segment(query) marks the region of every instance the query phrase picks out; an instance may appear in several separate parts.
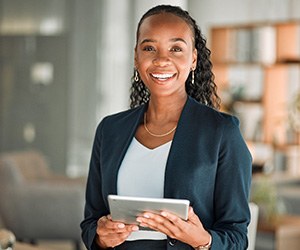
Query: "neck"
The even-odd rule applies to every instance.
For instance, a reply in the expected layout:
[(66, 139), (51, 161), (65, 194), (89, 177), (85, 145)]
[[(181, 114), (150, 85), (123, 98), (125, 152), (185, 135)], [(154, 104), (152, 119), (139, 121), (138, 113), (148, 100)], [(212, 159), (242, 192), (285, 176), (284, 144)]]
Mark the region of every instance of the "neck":
[(147, 114), (148, 119), (159, 121), (162, 120), (168, 121), (171, 120), (175, 121), (174, 120), (178, 121), (179, 117), (187, 99), (187, 95), (184, 96), (175, 100), (174, 102), (174, 98), (159, 98), (161, 99), (155, 98), (150, 98)]

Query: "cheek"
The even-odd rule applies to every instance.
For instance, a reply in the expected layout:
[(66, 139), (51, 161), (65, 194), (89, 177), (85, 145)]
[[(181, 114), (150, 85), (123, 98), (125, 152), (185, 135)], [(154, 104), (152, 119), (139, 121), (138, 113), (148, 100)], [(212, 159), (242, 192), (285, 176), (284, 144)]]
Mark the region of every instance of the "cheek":
[(144, 70), (151, 65), (152, 59), (151, 57), (147, 56), (137, 56), (135, 62), (136, 66), (139, 71)]
[(150, 67), (151, 65), (148, 61), (142, 60), (137, 60), (136, 65), (137, 70), (140, 76), (140, 77), (144, 83), (147, 82), (147, 76), (148, 78), (147, 71)]
[(182, 65), (184, 65), (189, 68), (192, 67), (194, 61), (194, 57), (192, 53), (187, 53), (189, 54), (186, 54), (178, 58), (178, 62)]
[(180, 69), (180, 71), (184, 72), (188, 75), (191, 70), (193, 67), (193, 61), (191, 57), (187, 57), (185, 58), (184, 58), (179, 61), (178, 62), (178, 66)]
[(148, 67), (149, 69), (149, 65), (147, 63), (143, 62), (144, 63), (139, 63), (137, 69), (139, 73), (142, 78), (145, 78), (147, 74), (146, 75), (147, 71)]

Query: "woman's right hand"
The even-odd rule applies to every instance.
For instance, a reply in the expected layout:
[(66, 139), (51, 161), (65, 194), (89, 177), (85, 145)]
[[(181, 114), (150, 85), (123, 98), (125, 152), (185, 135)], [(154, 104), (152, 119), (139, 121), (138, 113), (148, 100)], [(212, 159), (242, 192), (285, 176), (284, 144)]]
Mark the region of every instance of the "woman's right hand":
[(103, 216), (98, 220), (97, 225), (97, 231), (96, 229), (97, 234), (96, 243), (102, 248), (107, 248), (111, 247), (112, 248), (123, 243), (127, 238), (130, 234), (131, 232), (136, 231), (139, 229), (137, 225), (125, 225), (124, 223), (116, 222), (112, 221), (111, 217), (112, 216), (108, 215), (107, 216)]

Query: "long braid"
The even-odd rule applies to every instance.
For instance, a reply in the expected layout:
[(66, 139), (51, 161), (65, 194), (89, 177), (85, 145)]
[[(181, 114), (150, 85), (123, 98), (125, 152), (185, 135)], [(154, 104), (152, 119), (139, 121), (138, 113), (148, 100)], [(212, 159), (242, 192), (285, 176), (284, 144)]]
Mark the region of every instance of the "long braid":
[(190, 18), (193, 23), (193, 25), (195, 36), (195, 47), (197, 50), (197, 64), (196, 68), (194, 72), (195, 76), (194, 78), (194, 82), (192, 85), (191, 76), (191, 72), (186, 82), (186, 90), (187, 94), (195, 99), (199, 102), (207, 105), (214, 108), (219, 109), (220, 105), (220, 99), (217, 94), (217, 87), (214, 81), (214, 76), (212, 70), (212, 64), (210, 60), (210, 56), (211, 52), (206, 46), (206, 41), (196, 23), (194, 19)]

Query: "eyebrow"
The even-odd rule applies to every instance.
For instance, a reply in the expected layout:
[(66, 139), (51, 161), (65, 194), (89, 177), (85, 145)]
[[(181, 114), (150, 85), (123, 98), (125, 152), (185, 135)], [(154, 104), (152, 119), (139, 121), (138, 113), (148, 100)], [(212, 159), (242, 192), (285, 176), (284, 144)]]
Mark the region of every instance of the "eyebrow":
[[(188, 43), (183, 39), (181, 38), (173, 38), (169, 40), (172, 42), (176, 42), (180, 41), (178, 42), (182, 42), (186, 44)], [(139, 44), (142, 44), (150, 42), (150, 43), (153, 42), (151, 43), (156, 43), (157, 41), (158, 40), (150, 39), (145, 39)]]
[(173, 42), (178, 42), (179, 41), (184, 43), (187, 44), (187, 43), (184, 39), (180, 38), (174, 38), (170, 40)]

